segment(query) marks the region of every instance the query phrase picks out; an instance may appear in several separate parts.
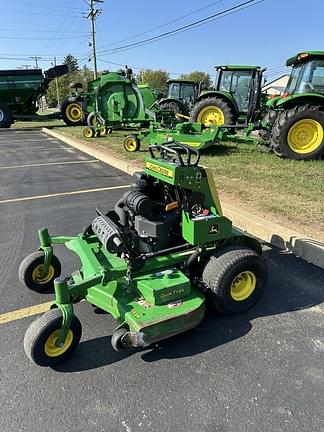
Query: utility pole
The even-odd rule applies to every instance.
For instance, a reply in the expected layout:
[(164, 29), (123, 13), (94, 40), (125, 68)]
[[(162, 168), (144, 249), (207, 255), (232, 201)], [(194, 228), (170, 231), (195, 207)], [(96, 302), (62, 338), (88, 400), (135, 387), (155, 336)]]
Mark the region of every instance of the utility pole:
[(38, 69), (38, 59), (40, 59), (43, 57), (35, 56), (31, 56), (28, 58), (35, 60), (36, 69)]
[(92, 49), (92, 53), (94, 69), (94, 79), (97, 79), (98, 75), (97, 67), (96, 50), (95, 29), (95, 21), (97, 17), (102, 11), (101, 9), (96, 9), (95, 7), (97, 3), (103, 3), (103, 0), (90, 0), (88, 3), (89, 8), (89, 12), (87, 16), (87, 17), (90, 21), (91, 25), (91, 29), (92, 43), (91, 41)]
[[(59, 110), (60, 106), (60, 99), (59, 90), (58, 79), (56, 76), (55, 80), (56, 84), (57, 101), (57, 107)], [(54, 66), (56, 66), (56, 57), (54, 57)]]

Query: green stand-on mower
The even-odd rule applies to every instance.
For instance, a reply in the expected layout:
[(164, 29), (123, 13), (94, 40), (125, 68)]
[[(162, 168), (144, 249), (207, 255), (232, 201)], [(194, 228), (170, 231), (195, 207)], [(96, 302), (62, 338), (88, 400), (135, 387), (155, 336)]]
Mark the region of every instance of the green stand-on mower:
[[(134, 183), (116, 204), (113, 211), (106, 213), (97, 210), (97, 216), (88, 228), (76, 237), (50, 236), (46, 228), (39, 230), (40, 249), (23, 260), (19, 270), (20, 280), (29, 288), (40, 292), (55, 286), (55, 300), (50, 310), (31, 324), (25, 335), (24, 346), (27, 356), (37, 364), (43, 366), (53, 366), (70, 355), (79, 343), (82, 331), (80, 322), (73, 312), (73, 304), (85, 299), (91, 304), (111, 314), (118, 321), (118, 326), (112, 336), (111, 343), (116, 351), (129, 347), (146, 347), (153, 343), (196, 327), (204, 319), (206, 303), (220, 313), (227, 314), (242, 312), (253, 306), (263, 293), (267, 278), (267, 270), (259, 242), (241, 233), (232, 227), (231, 221), (223, 216), (215, 184), (210, 170), (198, 165), (200, 156), (198, 151), (182, 144), (172, 142), (150, 147), (150, 156), (145, 161), (145, 171), (134, 174)], [(82, 267), (68, 278), (60, 277), (61, 265), (53, 253), (54, 244), (63, 244), (80, 258)]]

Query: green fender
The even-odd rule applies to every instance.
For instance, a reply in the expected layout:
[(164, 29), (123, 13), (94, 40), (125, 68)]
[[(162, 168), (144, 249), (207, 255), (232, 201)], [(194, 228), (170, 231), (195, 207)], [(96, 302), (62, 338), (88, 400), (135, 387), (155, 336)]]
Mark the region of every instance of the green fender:
[(324, 106), (324, 95), (311, 93), (303, 93), (299, 94), (293, 94), (283, 98), (281, 97), (270, 99), (267, 103), (268, 108), (284, 108), (284, 109), (293, 107), (299, 104), (299, 106), (308, 104)]

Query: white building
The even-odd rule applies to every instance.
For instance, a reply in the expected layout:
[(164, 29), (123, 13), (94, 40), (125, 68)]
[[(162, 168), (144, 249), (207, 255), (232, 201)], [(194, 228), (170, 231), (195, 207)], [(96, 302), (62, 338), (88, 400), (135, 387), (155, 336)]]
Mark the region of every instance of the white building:
[(266, 85), (262, 87), (263, 92), (264, 92), (269, 95), (279, 95), (283, 93), (287, 85), (289, 79), (289, 75), (282, 75), (282, 76), (270, 82), (266, 83)]

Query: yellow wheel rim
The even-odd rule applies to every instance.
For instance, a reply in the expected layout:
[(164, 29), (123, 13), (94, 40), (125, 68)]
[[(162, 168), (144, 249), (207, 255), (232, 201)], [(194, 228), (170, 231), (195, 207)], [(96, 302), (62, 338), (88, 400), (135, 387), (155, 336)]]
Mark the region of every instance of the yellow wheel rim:
[(61, 347), (57, 346), (56, 345), (60, 332), (60, 330), (55, 330), (48, 338), (45, 343), (44, 350), (47, 356), (50, 357), (57, 357), (63, 354), (68, 350), (72, 343), (73, 339), (73, 332), (69, 329), (64, 343)]
[(307, 154), (312, 152), (318, 149), (323, 141), (324, 135), (323, 127), (318, 121), (311, 119), (302, 119), (293, 124), (288, 133), (287, 142), (288, 140), (288, 146), (296, 153), (303, 154)]
[(203, 124), (206, 126), (219, 125), (219, 126), (224, 124), (225, 123), (225, 119), (223, 111), (219, 108), (215, 106), (206, 106), (199, 114), (197, 120), (198, 122)]
[(126, 138), (124, 144), (127, 151), (132, 152), (136, 151), (137, 145), (136, 146), (136, 141), (132, 138)]
[(236, 301), (243, 301), (250, 297), (254, 291), (256, 287), (256, 277), (254, 273), (250, 271), (244, 271), (237, 275), (233, 281), (231, 285), (230, 291), (232, 299)]
[(40, 265), (36, 266), (32, 273), (32, 280), (36, 283), (40, 285), (48, 283), (53, 279), (55, 271), (54, 272), (54, 268), (51, 264), (49, 267), (48, 272), (46, 276), (43, 275), (43, 269), (44, 265), (42, 264), (38, 264)]
[(80, 105), (76, 103), (70, 103), (66, 108), (65, 114), (69, 121), (73, 122), (77, 122), (82, 120), (83, 114), (82, 109)]
[(86, 138), (92, 138), (94, 135), (94, 130), (92, 128), (88, 127), (84, 129), (83, 134)]
[(108, 131), (107, 127), (106, 126), (102, 126), (100, 129), (100, 135), (104, 136), (107, 135)]

